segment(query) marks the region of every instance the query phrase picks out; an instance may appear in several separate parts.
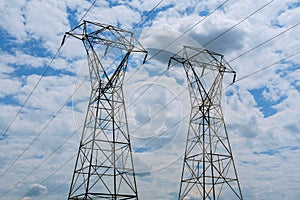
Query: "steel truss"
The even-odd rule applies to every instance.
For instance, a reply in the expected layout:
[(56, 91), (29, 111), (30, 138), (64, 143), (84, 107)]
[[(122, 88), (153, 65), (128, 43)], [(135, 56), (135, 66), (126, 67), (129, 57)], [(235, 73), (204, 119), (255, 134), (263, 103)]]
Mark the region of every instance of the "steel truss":
[(181, 52), (170, 58), (169, 67), (172, 60), (176, 61), (182, 64), (186, 73), (189, 85), (191, 108), (189, 127), (184, 158), (179, 195), (179, 200), (203, 199), (231, 199), (243, 199), (240, 187), (225, 124), (221, 107), (222, 82), (224, 73), (233, 73), (235, 78), (235, 73), (226, 61), (224, 60), (223, 55), (204, 49), (189, 47), (185, 45)]
[[(91, 93), (76, 162), (68, 198), (73, 200), (104, 199), (124, 200), (127, 199), (138, 199), (138, 194), (132, 157), (132, 153), (129, 134), (125, 107), (123, 91), (122, 87), (126, 69), (129, 62), (129, 57), (132, 52), (142, 52), (147, 54), (146, 50), (136, 41), (132, 33), (112, 26), (94, 22), (84, 21), (84, 22), (66, 34), (74, 37), (82, 41), (87, 54), (91, 87)], [(110, 63), (109, 65), (103, 63)]]

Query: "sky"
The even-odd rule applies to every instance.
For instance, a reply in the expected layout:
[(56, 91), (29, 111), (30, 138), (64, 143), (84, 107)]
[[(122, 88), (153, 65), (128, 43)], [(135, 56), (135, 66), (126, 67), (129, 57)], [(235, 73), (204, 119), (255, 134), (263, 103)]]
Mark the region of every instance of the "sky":
[(0, 111), (0, 199), (20, 199), (24, 200), (49, 199), (66, 199), (68, 194), (89, 96), (88, 66), (83, 45), (75, 39), (68, 38), (61, 48), (61, 42), (65, 33), (75, 27), (83, 19), (108, 24), (127, 30), (131, 30), (144, 48), (149, 51), (148, 61), (141, 66), (141, 56), (133, 54), (124, 82), (124, 94), (132, 145), (138, 190), (140, 199), (149, 200), (153, 199), (170, 200), (177, 199), (190, 109), (190, 102), (186, 79), (182, 66), (176, 64), (167, 70), (169, 57), (178, 52), (185, 45), (208, 49), (222, 54), (237, 74), (236, 82), (231, 85), (232, 75), (224, 75), (222, 107), (240, 183), (244, 199), (279, 200), (300, 198), (299, 184), (300, 174), (300, 111), (300, 57), (299, 53), (300, 41), (300, 1), (290, 0), (257, 1), (251, 0), (230, 0), (226, 1), (212, 0), (165, 0), (159, 1), (133, 0), (129, 1), (99, 0), (91, 7), (94, 1), (78, 0), (30, 0), (8, 1), (0, 0)]

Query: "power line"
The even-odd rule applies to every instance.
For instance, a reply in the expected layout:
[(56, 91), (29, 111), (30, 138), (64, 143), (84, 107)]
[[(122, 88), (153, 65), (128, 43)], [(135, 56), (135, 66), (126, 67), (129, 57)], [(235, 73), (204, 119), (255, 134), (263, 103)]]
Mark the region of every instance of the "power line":
[(156, 9), (164, 0), (160, 0), (146, 15), (143, 16), (145, 17), (142, 17), (138, 23), (130, 30), (132, 31), (133, 30), (141, 23)]
[(169, 131), (173, 128), (175, 127), (190, 116), (190, 114), (189, 114), (185, 116), (176, 122), (169, 128), (164, 131), (163, 131), (157, 135), (158, 136), (154, 138), (142, 146), (145, 147), (151, 143), (158, 139), (159, 136), (161, 136)]
[(15, 188), (18, 187), (16, 186), (22, 182), (31, 175), (39, 168), (51, 158), (62, 146), (76, 134), (81, 127), (80, 127), (75, 131), (62, 143), (45, 159), (38, 165), (33, 168), (30, 172), (21, 179), (12, 187), (2, 195), (1, 196), (2, 199), (4, 197)]
[[(73, 180), (69, 179), (71, 180), (68, 180), (57, 187), (53, 190), (50, 192), (53, 193), (61, 188), (66, 184), (71, 182)], [(65, 194), (64, 196), (58, 199), (59, 200), (65, 199), (66, 198)]]
[(129, 104), (127, 108), (131, 107), (135, 101), (136, 102), (149, 88), (151, 88), (154, 83), (154, 82), (158, 81), (167, 70), (165, 70), (159, 75), (158, 75), (156, 79), (144, 90)]
[[(49, 68), (52, 64), (54, 60), (57, 56), (62, 47), (62, 44), (58, 49), (55, 54), (52, 58), (49, 64), (47, 65), (38, 81), (37, 82), (34, 86), (33, 88), (23, 103), (20, 108), (17, 112), (16, 114), (9, 123), (5, 130), (2, 132), (5, 134), (7, 134), (8, 131), (11, 127), (14, 122), (22, 111), (25, 106), (32, 95), (36, 89), (43, 78), (46, 74)], [(2, 176), (1, 174), (0, 177)]]
[[(223, 7), (229, 0), (226, 0), (218, 6), (211, 12), (203, 18), (189, 28), (178, 36), (177, 38), (169, 43), (153, 55), (147, 60), (146, 61), (146, 62), (152, 59), (159, 54), (164, 50), (174, 43), (190, 31), (198, 25), (205, 20), (219, 9)], [(131, 78), (142, 66), (141, 64), (129, 77), (127, 80)], [(127, 81), (123, 82), (126, 83), (126, 82)]]
[(300, 25), (300, 22), (298, 22), (298, 23), (292, 26), (287, 29), (286, 29), (283, 31), (268, 39), (254, 47), (244, 52), (238, 56), (228, 61), (231, 62), (245, 55), (258, 48), (271, 41), (287, 32), (295, 28), (299, 25)]
[[(166, 104), (158, 111), (151, 116), (154, 117), (164, 110), (165, 108), (176, 100), (180, 96), (186, 92), (186, 87), (185, 89), (181, 91), (178, 95)], [(147, 120), (143, 122), (140, 126), (133, 130), (131, 133), (134, 133), (145, 125), (152, 119), (148, 118)], [(132, 104), (133, 103), (129, 104), (132, 105)]]
[[(258, 70), (248, 74), (236, 80), (235, 82), (236, 83), (243, 80), (248, 78), (258, 73), (263, 71), (276, 65), (277, 64), (278, 64), (291, 58), (299, 54), (300, 54), (300, 50), (297, 51), (289, 56), (279, 60), (273, 63)], [(233, 85), (234, 83), (232, 84), (230, 84), (226, 86), (224, 90)]]
[(81, 18), (77, 24), (77, 26), (82, 22), (80, 21), (84, 21), (83, 20), (94, 6), (96, 5), (94, 4), (98, 1), (96, 0), (93, 1), (93, 2), (89, 7), (85, 13)]
[[(68, 180), (63, 183), (59, 185), (55, 188), (53, 190), (49, 191), (47, 195), (40, 198), (37, 200), (40, 200), (44, 198), (50, 194), (55, 192), (59, 189), (63, 187), (63, 186), (69, 182), (71, 182), (71, 179)], [(58, 200), (65, 198), (65, 196), (61, 198)]]
[[(29, 94), (26, 98), (24, 102), (22, 104), (20, 108), (17, 112), (16, 114), (9, 123), (5, 130), (4, 129), (3, 134), (7, 134), (8, 130), (10, 129), (12, 125), (20, 114), (24, 108), (28, 101), (31, 97), (37, 88), (41, 81), (44, 77), (52, 64), (58, 55), (64, 43), (66, 38), (64, 36), (64, 38), (61, 44), (52, 58), (49, 63), (45, 68), (41, 76)], [(77, 25), (80, 24), (83, 19), (88, 13), (95, 4), (97, 0), (95, 0), (88, 9), (85, 13), (80, 20)], [(3, 175), (0, 175), (0, 179), (1, 177)]]
[(185, 31), (179, 35), (176, 39), (169, 43), (163, 48), (147, 60), (149, 60), (151, 59), (160, 53), (175, 42), (185, 35), (193, 29), (198, 25), (209, 17), (214, 13), (225, 5), (229, 0), (226, 0), (218, 6), (211, 12), (203, 18), (197, 22)]
[(244, 18), (228, 29), (214, 38), (209, 41), (202, 46), (204, 47), (216, 40), (225, 34), (239, 25), (246, 20), (254, 15), (260, 11), (264, 8), (266, 7), (274, 1), (275, 0), (272, 0), (268, 2), (250, 14)]
[(26, 147), (22, 152), (22, 153), (18, 155), (16, 159), (1, 173), (0, 178), (9, 170), (15, 165), (15, 164), (24, 154), (33, 144), (47, 128), (57, 116), (62, 110), (70, 101), (75, 93), (79, 90), (79, 88), (83, 85), (84, 81), (82, 81), (80, 85), (75, 90), (73, 93), (56, 112), (51, 118), (45, 125), (38, 133), (34, 138)]
[[(73, 156), (69, 156), (71, 157), (67, 160), (60, 166), (48, 176), (41, 182), (39, 183), (42, 184), (44, 183), (51, 178), (53, 176), (64, 167), (71, 161), (73, 160), (73, 159), (76, 155), (75, 153)], [(22, 200), (23, 197), (26, 197), (26, 194), (31, 190), (29, 190), (20, 198), (18, 199), (21, 200)]]

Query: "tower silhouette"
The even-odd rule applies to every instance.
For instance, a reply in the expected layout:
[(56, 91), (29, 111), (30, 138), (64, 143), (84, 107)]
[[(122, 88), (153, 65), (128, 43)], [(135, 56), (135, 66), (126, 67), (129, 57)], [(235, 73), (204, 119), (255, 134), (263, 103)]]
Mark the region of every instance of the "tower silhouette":
[(140, 52), (147, 53), (143, 47), (137, 42), (132, 33), (109, 25), (88, 21), (84, 22), (66, 34), (75, 37), (83, 42), (87, 54), (91, 88), (91, 92), (84, 125), (73, 175), (69, 193), (68, 199), (78, 200), (99, 199), (112, 199), (116, 200), (127, 199), (138, 199), (137, 189), (134, 169), (132, 157), (132, 153), (125, 108), (123, 90), (122, 86), (127, 66), (130, 61), (129, 57), (132, 52)]
[(224, 60), (223, 55), (204, 49), (184, 46), (182, 50), (174, 56), (170, 58), (169, 67), (173, 59), (182, 64), (186, 74), (188, 82), (190, 95), (191, 107), (189, 126), (184, 157), (183, 167), (180, 186), (179, 200), (204, 199), (202, 200), (211, 199), (226, 199), (230, 200), (237, 199), (243, 199), (229, 141), (221, 106), (222, 82), (224, 73), (233, 73), (235, 78), (235, 73), (226, 61)]

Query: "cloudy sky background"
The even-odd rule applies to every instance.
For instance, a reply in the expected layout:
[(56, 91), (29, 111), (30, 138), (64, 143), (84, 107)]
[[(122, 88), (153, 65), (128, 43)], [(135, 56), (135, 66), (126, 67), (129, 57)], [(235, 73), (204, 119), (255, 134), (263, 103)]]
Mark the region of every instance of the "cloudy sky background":
[[(223, 1), (168, 0), (160, 1), (145, 1), (141, 0), (123, 1), (102, 1), (98, 0), (84, 19), (113, 25), (128, 30), (132, 30), (143, 46), (149, 50), (151, 59), (141, 67), (140, 56), (135, 56), (137, 64), (129, 67), (124, 86), (129, 125), (132, 141), (138, 188), (140, 199), (156, 199), (169, 200), (176, 199), (179, 191), (179, 185), (190, 106), (186, 80), (182, 67), (177, 64), (166, 72), (168, 57), (179, 50), (183, 44), (207, 48), (223, 54), (237, 73), (237, 83), (225, 89), (232, 79), (230, 75), (226, 76), (224, 82), (224, 98), (223, 109), (244, 198), (268, 200), (299, 199), (300, 159), (300, 111), (300, 84), (299, 80), (300, 72), (300, 36), (299, 32), (300, 14), (300, 2), (290, 0), (256, 1), (252, 0), (228, 1), (220, 8), (214, 11)], [(94, 1), (74, 0), (55, 1), (49, 0), (30, 0), (8, 1), (0, 0), (0, 49), (0, 144), (0, 199), (66, 199), (73, 170), (89, 94), (88, 70), (84, 48), (80, 41), (68, 38), (51, 65), (51, 60), (60, 46), (64, 33), (70, 30), (79, 22)], [(25, 105), (21, 112), (17, 115), (25, 101)], [(135, 25), (146, 16), (142, 23)], [(154, 11), (147, 15), (157, 4)], [(165, 47), (179, 37), (177, 41)], [(165, 51), (158, 52), (163, 47)]]

